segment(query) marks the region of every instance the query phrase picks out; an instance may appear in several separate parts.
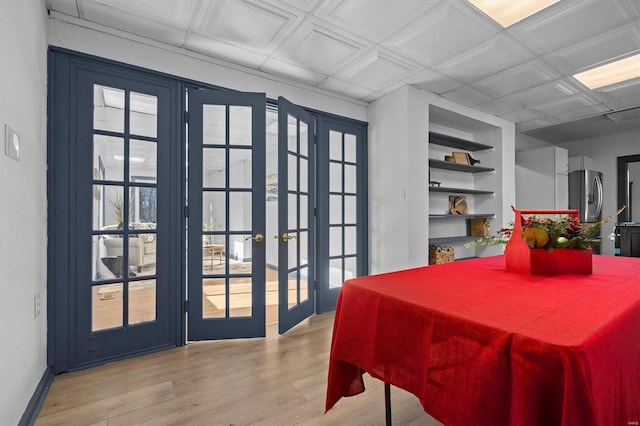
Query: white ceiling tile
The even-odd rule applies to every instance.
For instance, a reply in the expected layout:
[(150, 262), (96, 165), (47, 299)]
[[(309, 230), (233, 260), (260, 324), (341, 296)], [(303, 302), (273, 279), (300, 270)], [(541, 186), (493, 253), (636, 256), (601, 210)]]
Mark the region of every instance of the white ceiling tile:
[(258, 68), (263, 64), (267, 57), (265, 54), (258, 53), (233, 45), (215, 40), (196, 34), (191, 34), (186, 43), (185, 47), (190, 50), (210, 56), (223, 59), (231, 62), (247, 66), (253, 68)]
[(330, 91), (338, 93), (342, 93), (357, 99), (362, 99), (373, 94), (374, 92), (373, 90), (358, 86), (348, 82), (333, 77), (329, 77), (320, 83), (317, 87)]
[(499, 116), (516, 110), (520, 108), (519, 106), (509, 103), (502, 99), (494, 99), (490, 101), (476, 106), (480, 109)]
[(48, 10), (51, 10), (71, 16), (75, 17), (79, 17), (78, 8), (77, 4), (75, 0), (46, 0), (45, 4)]
[(606, 87), (596, 90), (596, 92), (600, 92), (608, 98), (613, 100), (611, 103), (620, 109), (632, 108), (640, 106), (640, 78), (638, 78), (633, 80)]
[(500, 97), (527, 89), (544, 83), (549, 81), (558, 79), (560, 75), (547, 66), (540, 59), (536, 59), (510, 68), (490, 76), (473, 84), (474, 87), (494, 97)]
[(327, 6), (318, 11), (317, 15), (335, 24), (348, 29), (354, 33), (373, 41), (379, 43), (399, 28), (401, 28), (409, 22), (419, 13), (434, 4), (434, 0), (425, 1), (421, 0), (334, 0), (327, 2)]
[(361, 44), (342, 35), (330, 31), (313, 24), (306, 26), (295, 34), (292, 40), (294, 40), (287, 49), (275, 53), (274, 56), (285, 59), (289, 62), (296, 63), (307, 68), (315, 70), (319, 72), (328, 74), (334, 72), (337, 68), (342, 66), (356, 55), (364, 46)]
[(339, 72), (337, 74), (345, 80), (373, 90), (379, 91), (414, 73), (417, 69), (414, 65), (404, 62), (390, 55), (379, 50), (375, 50)]
[(598, 104), (575, 109), (562, 113), (558, 114), (556, 118), (563, 122), (566, 121), (571, 121), (594, 116), (600, 115), (611, 110), (611, 108), (604, 104)]
[(452, 91), (444, 93), (442, 96), (450, 100), (469, 106), (475, 106), (480, 104), (485, 103), (492, 99), (491, 97), (485, 94), (480, 92), (469, 86), (465, 85)]
[(296, 81), (301, 82), (315, 86), (326, 78), (327, 76), (324, 74), (309, 70), (294, 64), (289, 63), (275, 58), (268, 58), (259, 69), (275, 75), (285, 76)]
[(628, 0), (581, 0), (579, 1), (562, 1), (524, 21), (521, 25), (515, 26), (510, 32), (531, 48), (538, 53), (547, 53), (564, 47), (571, 43), (579, 42), (591, 36), (625, 23), (633, 17), (628, 15), (629, 8), (625, 4)]
[(502, 99), (507, 102), (523, 107), (527, 107), (534, 108), (540, 105), (546, 105), (556, 101), (560, 101), (579, 92), (577, 89), (567, 82), (562, 80), (557, 81), (541, 85), (527, 90), (503, 97)]
[(581, 93), (580, 95), (565, 97), (561, 99), (545, 105), (539, 105), (535, 108), (550, 116), (555, 116), (570, 111), (592, 106), (597, 103)]
[(543, 114), (534, 110), (527, 109), (521, 108), (514, 111), (504, 114), (500, 115), (500, 117), (506, 120), (511, 121), (517, 123), (530, 121), (539, 119), (544, 118)]
[(457, 79), (464, 82), (472, 82), (498, 72), (516, 64), (532, 58), (533, 54), (528, 51), (523, 49), (503, 32), (485, 42), (434, 67), (435, 69), (444, 74), (452, 76)]
[(593, 37), (585, 41), (553, 53), (548, 55), (548, 59), (554, 63), (554, 65), (562, 67), (563, 71), (569, 74), (574, 74), (597, 65), (601, 63), (608, 62), (615, 58), (626, 56), (634, 52), (640, 51), (640, 25), (637, 21), (617, 28), (604, 34)]
[(247, 0), (218, 0), (210, 3), (208, 7), (195, 26), (194, 32), (210, 38), (256, 51), (265, 51), (270, 49), (277, 41), (294, 23), (298, 15), (293, 14), (266, 4)]
[(442, 1), (397, 35), (383, 44), (389, 48), (406, 55), (430, 67), (438, 60), (448, 57), (485, 40), (498, 32), (497, 28), (489, 23), (472, 17), (469, 10), (462, 10), (454, 3)]
[[(90, 1), (84, 0), (83, 5), (84, 16), (87, 20), (109, 26), (123, 31), (153, 39), (172, 45), (181, 46), (184, 42), (187, 33), (186, 29), (188, 25), (183, 22), (183, 18), (186, 19), (184, 12), (180, 13), (176, 12), (181, 17), (170, 17), (168, 12), (165, 11), (166, 17), (159, 13), (145, 15), (143, 9), (137, 7), (131, 11), (127, 9), (125, 4), (121, 1), (110, 6), (94, 1)], [(147, 7), (150, 7), (148, 2), (144, 2)], [(149, 19), (150, 18), (160, 19), (160, 21)]]
[(107, 14), (108, 17), (111, 14), (121, 17), (129, 15), (135, 15), (146, 20), (168, 25), (175, 28), (186, 30), (189, 26), (192, 16), (195, 11), (198, 4), (198, 0), (186, 0), (178, 2), (170, 0), (138, 0), (134, 1), (126, 0), (82, 0), (85, 17), (90, 20), (99, 19), (96, 15)]
[(441, 94), (452, 90), (463, 85), (462, 83), (447, 77), (435, 71), (429, 69), (425, 69), (413, 75), (407, 80), (407, 84), (411, 84), (417, 87), (437, 94)]
[[(308, 13), (312, 11), (318, 3), (320, 3), (324, 0), (280, 0), (285, 3), (289, 6), (294, 7)], [(268, 2), (272, 2), (272, 0), (265, 0)]]
[(516, 132), (523, 132), (556, 124), (555, 122), (546, 118), (537, 118), (539, 119), (528, 120), (530, 121), (521, 122), (516, 124)]

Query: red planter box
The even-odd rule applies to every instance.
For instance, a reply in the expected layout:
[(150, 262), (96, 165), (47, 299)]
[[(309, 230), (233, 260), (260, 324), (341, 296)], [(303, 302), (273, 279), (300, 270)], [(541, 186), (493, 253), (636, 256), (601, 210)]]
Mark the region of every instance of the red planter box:
[(521, 214), (567, 214), (578, 215), (578, 210), (515, 210), (514, 231), (505, 248), (506, 270), (529, 275), (551, 276), (565, 274), (572, 274), (587, 275), (592, 274), (592, 250), (570, 249), (556, 248), (550, 252), (545, 249), (531, 249), (522, 238)]

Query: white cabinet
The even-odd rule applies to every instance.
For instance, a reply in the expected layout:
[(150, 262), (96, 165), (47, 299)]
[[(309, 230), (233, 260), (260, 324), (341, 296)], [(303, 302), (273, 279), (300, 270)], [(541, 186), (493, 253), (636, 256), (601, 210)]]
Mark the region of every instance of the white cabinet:
[(558, 147), (546, 147), (538, 149), (516, 153), (516, 207), (520, 209), (568, 209), (568, 150)]

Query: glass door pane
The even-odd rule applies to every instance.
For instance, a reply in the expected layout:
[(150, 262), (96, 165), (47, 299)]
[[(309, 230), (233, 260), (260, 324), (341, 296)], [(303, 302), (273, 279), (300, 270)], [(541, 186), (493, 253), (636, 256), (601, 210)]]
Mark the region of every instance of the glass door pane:
[[(156, 287), (157, 157), (157, 130), (158, 96), (97, 84), (93, 88), (94, 111), (93, 148), (93, 197), (92, 220), (93, 238), (92, 277), (91, 330), (95, 332), (116, 328), (123, 328), (156, 320)], [(140, 139), (130, 137), (134, 133), (145, 137)]]
[(366, 175), (364, 149), (364, 127), (340, 123), (330, 120), (320, 119), (318, 129), (318, 252), (317, 286), (318, 310), (325, 311), (334, 308), (338, 293), (344, 282), (349, 279), (366, 273)]

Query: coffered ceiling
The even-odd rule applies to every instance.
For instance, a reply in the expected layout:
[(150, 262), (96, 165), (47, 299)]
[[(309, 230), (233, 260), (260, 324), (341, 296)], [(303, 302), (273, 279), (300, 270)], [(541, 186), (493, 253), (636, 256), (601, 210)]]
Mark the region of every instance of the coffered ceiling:
[(53, 19), (104, 29), (111, 28), (238, 64), (365, 102), (370, 102), (406, 84), (428, 90), (451, 100), (516, 122), (518, 131), (553, 142), (562, 142), (572, 138), (571, 123), (580, 123), (578, 129), (586, 129), (584, 119), (606, 120), (603, 125), (594, 126), (592, 136), (609, 126), (608, 132), (640, 130), (640, 113), (626, 113), (631, 118), (617, 123), (603, 115), (640, 107), (640, 78), (591, 91), (571, 75), (616, 58), (623, 58), (640, 52), (640, 0), (562, 0), (548, 8), (505, 29), (464, 0), (45, 0)]

